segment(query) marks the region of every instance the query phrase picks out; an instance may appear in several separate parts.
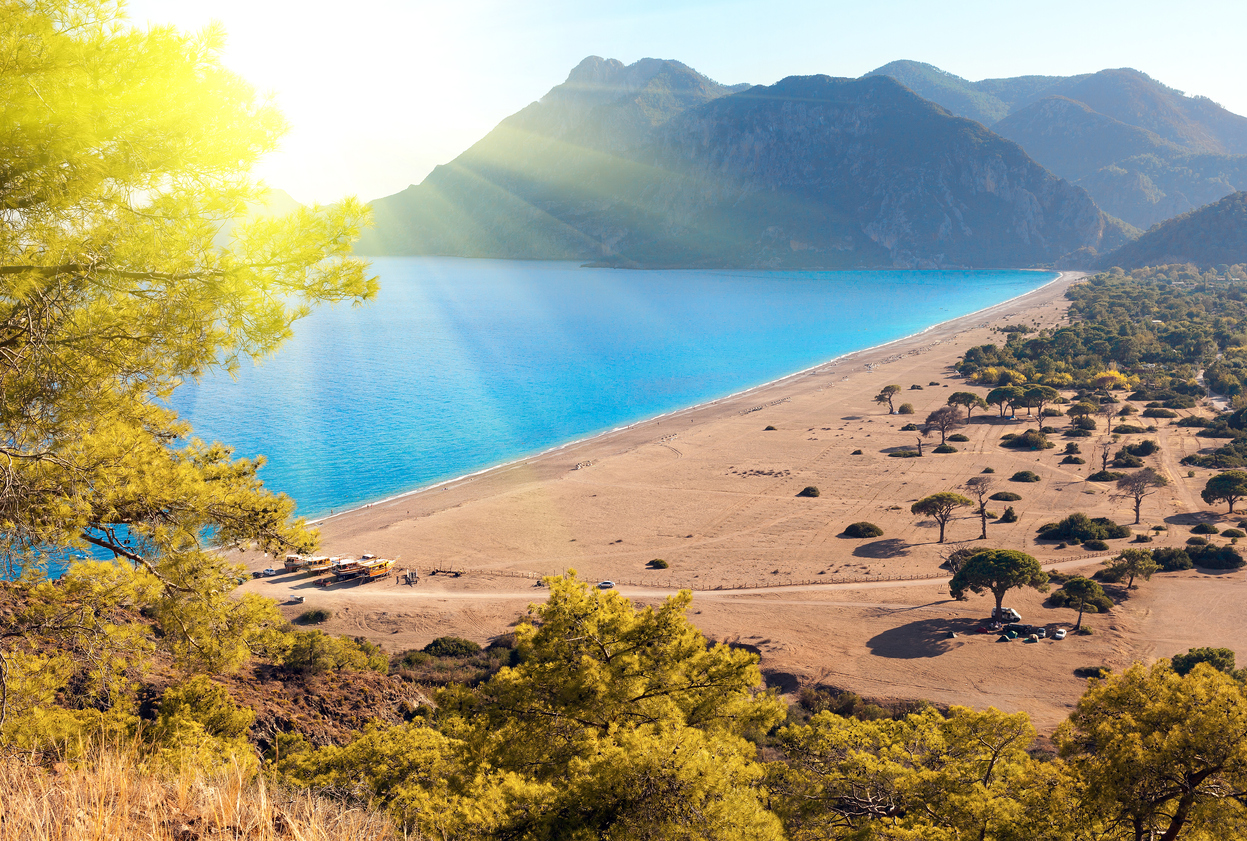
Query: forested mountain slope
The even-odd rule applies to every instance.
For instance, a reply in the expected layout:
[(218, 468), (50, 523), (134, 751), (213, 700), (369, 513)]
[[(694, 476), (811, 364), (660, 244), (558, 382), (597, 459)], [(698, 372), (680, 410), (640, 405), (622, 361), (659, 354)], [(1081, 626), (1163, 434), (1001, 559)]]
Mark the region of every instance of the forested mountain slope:
[(1127, 269), (1149, 266), (1191, 263), (1202, 269), (1223, 265), (1247, 263), (1247, 192), (1237, 192), (1218, 201), (1164, 222), (1146, 233), (1137, 240), (1102, 258), (1102, 266), (1117, 266)]

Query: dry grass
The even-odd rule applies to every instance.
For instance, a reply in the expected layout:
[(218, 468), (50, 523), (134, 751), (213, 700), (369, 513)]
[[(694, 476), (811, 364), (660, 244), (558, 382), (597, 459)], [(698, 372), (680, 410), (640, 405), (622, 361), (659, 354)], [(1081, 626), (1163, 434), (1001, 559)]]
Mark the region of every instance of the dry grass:
[(385, 841), (400, 838), (385, 815), (306, 795), (275, 789), (237, 767), (210, 777), (190, 767), (164, 777), (144, 770), (124, 751), (103, 751), (73, 768), (60, 763), (51, 769), (31, 765), (16, 757), (0, 759), (0, 840), (5, 841), (212, 841), (219, 839), (266, 841)]

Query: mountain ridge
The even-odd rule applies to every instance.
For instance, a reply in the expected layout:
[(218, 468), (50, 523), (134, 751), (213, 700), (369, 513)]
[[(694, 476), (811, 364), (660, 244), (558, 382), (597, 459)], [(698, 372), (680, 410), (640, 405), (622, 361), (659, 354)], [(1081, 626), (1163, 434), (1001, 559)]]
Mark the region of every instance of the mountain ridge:
[(1247, 186), (1247, 118), (1234, 114), (1206, 97), (1188, 96), (1128, 67), (1066, 77), (1029, 76), (971, 82), (928, 64), (898, 60), (867, 75), (891, 75), (916, 92), (960, 115), (981, 121), (997, 133), (1019, 143), (1033, 158), (1056, 174), (1084, 187), (1104, 211), (1142, 229)]
[(590, 56), (543, 98), (513, 115), (449, 164), (437, 168), (420, 185), (373, 202), (378, 227), (361, 242), (360, 252), (589, 260), (615, 265), (799, 267), (1036, 265), (1117, 246), (1130, 233), (1099, 211), (1086, 193), (1047, 172), (1014, 143), (923, 98), (887, 76), (843, 80), (825, 76), (789, 77), (771, 86), (722, 86), (678, 62), (649, 59), (630, 65)]

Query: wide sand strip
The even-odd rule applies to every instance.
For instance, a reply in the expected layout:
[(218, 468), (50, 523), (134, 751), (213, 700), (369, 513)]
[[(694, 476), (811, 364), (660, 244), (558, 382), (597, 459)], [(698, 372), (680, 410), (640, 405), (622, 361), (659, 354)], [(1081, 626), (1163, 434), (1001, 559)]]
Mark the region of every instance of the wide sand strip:
[[(994, 409), (975, 414), (954, 454), (931, 454), (939, 439), (924, 439), (924, 458), (890, 458), (889, 451), (918, 445), (919, 433), (899, 431), (944, 404), (952, 390), (973, 390), (950, 368), (969, 346), (1004, 340), (993, 328), (1022, 323), (1044, 328), (1065, 322), (1065, 289), (1082, 275), (1066, 272), (1058, 280), (1017, 299), (724, 399), (638, 424), (493, 470), (325, 519), (321, 524), (324, 549), (331, 554), (377, 553), (421, 572), (419, 585), (398, 585), (395, 577), (363, 586), (320, 587), (300, 575), (256, 580), (245, 587), (280, 599), (295, 595), (336, 612), (325, 630), (369, 636), (394, 651), (418, 646), (451, 633), (483, 641), (505, 631), (543, 592), (529, 576), (575, 570), (588, 581), (614, 580), (625, 595), (649, 604), (680, 587), (695, 589), (691, 619), (711, 637), (753, 646), (776, 686), (818, 681), (873, 696), (905, 697), (1030, 711), (1042, 729), (1063, 719), (1085, 685), (1072, 669), (1172, 654), (1194, 645), (1231, 645), (1247, 631), (1237, 611), (1203, 611), (1197, 606), (1242, 598), (1243, 575), (1173, 574), (1144, 585), (1110, 615), (1088, 619), (1096, 635), (1034, 644), (997, 644), (994, 635), (967, 634), (990, 609), (989, 596), (951, 601), (939, 567), (942, 555), (961, 545), (1021, 548), (1060, 568), (1094, 568), (1099, 560), (1034, 542), (1037, 525), (1077, 510), (1130, 523), (1130, 505), (1110, 499), (1111, 486), (1087, 483), (1093, 439), (1082, 439), (1087, 466), (1061, 465), (1061, 447), (1038, 453), (1001, 449), (999, 436), (1033, 425), (1033, 418), (1000, 419)], [(964, 517), (949, 524), (946, 544), (937, 545), (938, 528), (908, 512), (915, 499), (953, 489), (990, 466), (998, 490), (1020, 493), (1017, 503), (991, 503), (996, 515), (1012, 504), (1020, 518), (1016, 524), (988, 524), (989, 541), (979, 541), (979, 518)], [(1203, 508), (1197, 497), (1205, 477), (1189, 480), (1176, 461), (1202, 444), (1188, 430), (1165, 426), (1156, 435), (1164, 451), (1148, 460), (1174, 483), (1144, 504), (1143, 525), (1187, 520)], [(1071, 626), (1075, 613), (1042, 606), (1043, 595), (1029, 591), (1008, 598), (1029, 623)], [(872, 398), (888, 383), (903, 387), (893, 402), (914, 404), (914, 415), (891, 415)], [(881, 526), (883, 537), (859, 541), (840, 536), (845, 526), (862, 519)], [(1038, 473), (1043, 481), (1027, 485), (1007, 480), (1021, 469)], [(1181, 544), (1188, 530), (1172, 527), (1161, 543)], [(820, 489), (817, 498), (796, 496), (807, 485)], [(648, 568), (654, 558), (668, 562), (666, 571)]]

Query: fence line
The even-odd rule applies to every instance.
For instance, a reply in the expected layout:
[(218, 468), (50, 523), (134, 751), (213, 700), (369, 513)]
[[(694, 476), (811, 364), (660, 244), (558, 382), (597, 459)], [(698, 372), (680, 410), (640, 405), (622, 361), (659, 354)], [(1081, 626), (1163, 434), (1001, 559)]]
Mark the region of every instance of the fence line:
[[(840, 576), (819, 577), (808, 579), (786, 579), (782, 581), (748, 581), (740, 583), (706, 586), (690, 581), (682, 583), (677, 580), (660, 581), (640, 579), (613, 579), (617, 585), (646, 587), (656, 589), (685, 589), (704, 592), (732, 590), (772, 589), (821, 584), (847, 584), (892, 581), (899, 582), (942, 579), (950, 579), (953, 575), (947, 571), (923, 574)], [(525, 579), (538, 581), (555, 573), (542, 573), (518, 570), (458, 567), (449, 566), (431, 570), (430, 575), (451, 575), (456, 577), (471, 574)], [(1112, 552), (1099, 552), (1066, 557), (1045, 562), (1050, 565), (1060, 562), (1087, 560), (1104, 557)]]

